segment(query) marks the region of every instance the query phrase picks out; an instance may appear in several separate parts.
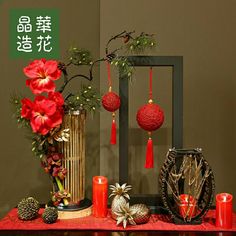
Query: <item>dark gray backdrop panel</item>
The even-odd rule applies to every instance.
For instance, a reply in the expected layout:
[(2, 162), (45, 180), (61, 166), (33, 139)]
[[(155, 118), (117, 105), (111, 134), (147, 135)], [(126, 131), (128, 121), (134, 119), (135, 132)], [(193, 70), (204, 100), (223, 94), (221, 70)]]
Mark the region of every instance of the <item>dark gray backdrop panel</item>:
[[(178, 149), (183, 147), (183, 56), (128, 56), (127, 58), (131, 64), (135, 67), (161, 67), (163, 66), (172, 67), (172, 147), (178, 148)], [(121, 100), (121, 106), (119, 110), (119, 183), (128, 183), (128, 175), (129, 169), (128, 164), (129, 142), (128, 138), (129, 126), (128, 122), (129, 118), (129, 110), (128, 106), (129, 102), (129, 79), (124, 77), (119, 79), (119, 93)], [(144, 194), (140, 195), (132, 195), (132, 202), (141, 202), (154, 207), (160, 204), (160, 196), (151, 194)]]

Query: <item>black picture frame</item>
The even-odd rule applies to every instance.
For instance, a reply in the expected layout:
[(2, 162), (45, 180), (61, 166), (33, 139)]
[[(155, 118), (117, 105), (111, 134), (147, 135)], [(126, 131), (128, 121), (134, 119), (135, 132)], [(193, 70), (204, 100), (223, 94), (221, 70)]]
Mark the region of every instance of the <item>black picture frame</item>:
[[(129, 56), (125, 58), (135, 67), (172, 67), (172, 147), (179, 149), (183, 148), (183, 56)], [(120, 75), (119, 86), (119, 93), (121, 101), (121, 105), (119, 111), (119, 183), (129, 183), (128, 178), (129, 168), (128, 164), (129, 148), (129, 123), (128, 125), (129, 109), (128, 105), (129, 103), (129, 79), (124, 77)], [(161, 199), (159, 194), (137, 194), (132, 196), (131, 197), (131, 203), (144, 203), (155, 209), (156, 207), (161, 205)]]

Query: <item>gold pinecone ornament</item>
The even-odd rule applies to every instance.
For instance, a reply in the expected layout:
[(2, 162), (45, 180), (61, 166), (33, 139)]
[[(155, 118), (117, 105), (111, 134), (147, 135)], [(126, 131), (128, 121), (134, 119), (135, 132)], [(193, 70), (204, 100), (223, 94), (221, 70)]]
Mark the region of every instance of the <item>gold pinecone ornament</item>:
[(131, 185), (127, 185), (126, 183), (122, 185), (121, 185), (117, 183), (114, 185), (110, 185), (110, 190), (111, 188), (112, 192), (109, 197), (114, 196), (113, 201), (112, 199), (111, 210), (111, 214), (112, 218), (116, 220), (117, 218), (117, 216), (116, 211), (117, 213), (120, 209), (120, 206), (124, 206), (128, 201), (130, 198), (127, 192), (132, 189)]
[(136, 204), (130, 207), (129, 208), (129, 203), (127, 203), (125, 204), (120, 206), (119, 208), (115, 213), (117, 217), (117, 225), (119, 225), (122, 223), (124, 228), (126, 228), (127, 224), (129, 224), (133, 225), (146, 223), (149, 221), (151, 214), (150, 209), (144, 204)]
[(40, 205), (38, 201), (34, 198), (32, 197), (28, 197), (23, 199), (19, 202), (17, 207), (18, 209), (18, 218), (22, 220), (30, 220), (34, 219), (38, 216), (39, 208), (40, 210)]
[(44, 223), (51, 224), (56, 222), (58, 218), (58, 212), (57, 208), (53, 207), (49, 207), (45, 208), (45, 209), (42, 215), (42, 220), (43, 218)]

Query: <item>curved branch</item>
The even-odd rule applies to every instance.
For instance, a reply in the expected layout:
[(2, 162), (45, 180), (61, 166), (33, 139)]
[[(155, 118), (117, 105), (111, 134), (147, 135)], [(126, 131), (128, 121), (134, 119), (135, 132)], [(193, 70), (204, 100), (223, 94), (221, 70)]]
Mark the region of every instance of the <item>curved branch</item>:
[(92, 80), (92, 78), (82, 74), (77, 74), (68, 79), (68, 82), (77, 77), (81, 77), (86, 79), (90, 81)]
[(131, 34), (132, 34), (136, 31), (127, 32), (125, 29), (124, 31), (116, 35), (111, 37), (108, 41), (106, 45), (105, 50), (106, 55), (110, 53), (108, 53), (108, 48), (110, 44), (112, 41), (117, 39), (118, 38), (125, 38), (123, 39), (127, 38), (127, 42), (130, 38), (132, 38)]
[(69, 93), (65, 98), (64, 100), (66, 101), (67, 100), (72, 96), (74, 95), (71, 93)]
[(111, 37), (108, 41), (105, 48), (106, 56), (108, 53), (108, 48), (110, 43), (114, 40), (118, 38), (124, 37), (122, 35), (126, 33), (126, 30), (124, 30), (124, 31), (116, 35)]
[(67, 63), (66, 66), (67, 67), (71, 65), (72, 63), (72, 61), (71, 61)]
[(99, 59), (93, 62), (92, 63), (90, 67), (89, 74), (90, 72), (90, 80), (94, 79), (93, 78), (93, 68), (96, 63), (104, 61), (108, 61), (107, 60), (106, 58), (103, 58)]
[(64, 79), (63, 86), (62, 84), (61, 88), (57, 91), (61, 93), (65, 90), (64, 89), (68, 83), (68, 79), (69, 81), (68, 77), (67, 72), (66, 70), (62, 70)]
[(84, 78), (90, 81), (92, 80), (92, 77), (89, 77), (82, 74), (77, 74), (75, 75), (68, 79), (68, 78), (65, 80), (59, 91), (61, 93), (63, 93), (64, 90), (70, 81), (71, 81), (75, 78), (80, 77)]

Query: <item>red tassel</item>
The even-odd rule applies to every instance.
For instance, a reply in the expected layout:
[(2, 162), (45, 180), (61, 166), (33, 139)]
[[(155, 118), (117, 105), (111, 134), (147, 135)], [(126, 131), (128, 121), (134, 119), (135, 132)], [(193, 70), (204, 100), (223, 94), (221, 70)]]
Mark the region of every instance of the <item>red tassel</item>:
[(153, 168), (154, 164), (152, 163), (154, 163), (153, 150), (153, 143), (151, 138), (150, 136), (147, 143), (146, 154), (146, 159), (145, 168)]
[(116, 143), (116, 127), (115, 116), (113, 113), (113, 118), (112, 122), (111, 133), (110, 144), (111, 144), (115, 145)]

